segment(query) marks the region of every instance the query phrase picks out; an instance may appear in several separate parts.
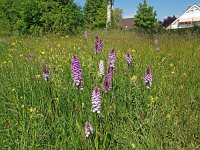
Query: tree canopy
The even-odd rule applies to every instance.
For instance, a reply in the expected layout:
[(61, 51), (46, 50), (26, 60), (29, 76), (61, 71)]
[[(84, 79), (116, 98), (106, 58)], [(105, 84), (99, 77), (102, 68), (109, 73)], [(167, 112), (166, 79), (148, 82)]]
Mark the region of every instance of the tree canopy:
[(152, 6), (148, 6), (147, 2), (148, 1), (144, 0), (142, 4), (141, 2), (138, 7), (138, 9), (134, 18), (135, 26), (140, 28), (147, 29), (155, 27), (157, 24), (157, 18), (156, 20), (157, 13), (154, 11)]
[(86, 26), (91, 27), (89, 28), (101, 27), (105, 27), (106, 25), (106, 12), (107, 4), (107, 0), (86, 0), (86, 2), (83, 9), (84, 13), (85, 20), (86, 22)]

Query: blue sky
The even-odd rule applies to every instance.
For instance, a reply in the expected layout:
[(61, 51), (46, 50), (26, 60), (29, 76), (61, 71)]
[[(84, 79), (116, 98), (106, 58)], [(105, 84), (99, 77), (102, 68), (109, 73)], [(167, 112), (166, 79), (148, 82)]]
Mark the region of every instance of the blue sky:
[[(200, 5), (200, 0), (147, 0), (147, 2), (150, 6), (154, 6), (154, 9), (157, 13), (157, 19), (162, 20), (168, 16), (170, 16), (174, 15), (177, 17), (181, 15), (187, 8), (189, 6), (195, 3)], [(141, 2), (143, 2), (143, 0), (115, 0), (114, 6), (112, 7), (117, 8), (117, 7), (123, 9), (123, 16), (124, 18), (133, 17), (136, 12), (138, 4)], [(84, 4), (86, 0), (73, 0), (76, 2), (81, 6), (84, 6)]]

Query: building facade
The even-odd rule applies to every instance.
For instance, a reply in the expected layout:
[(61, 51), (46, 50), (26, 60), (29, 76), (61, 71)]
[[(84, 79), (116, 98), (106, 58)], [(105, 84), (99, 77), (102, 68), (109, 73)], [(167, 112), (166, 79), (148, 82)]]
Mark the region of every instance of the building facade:
[(171, 24), (166, 28), (168, 29), (172, 29), (183, 28), (187, 28), (196, 26), (200, 26), (200, 6), (196, 4), (191, 5), (193, 6), (189, 6), (187, 10), (180, 16)]

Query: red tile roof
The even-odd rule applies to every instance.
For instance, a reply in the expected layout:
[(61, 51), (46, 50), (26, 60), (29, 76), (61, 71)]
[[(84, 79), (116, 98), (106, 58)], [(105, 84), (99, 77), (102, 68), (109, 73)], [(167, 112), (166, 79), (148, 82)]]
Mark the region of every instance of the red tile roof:
[(122, 27), (126, 29), (129, 29), (133, 27), (134, 23), (134, 18), (123, 18), (125, 19), (121, 19), (119, 22), (119, 23), (121, 26)]

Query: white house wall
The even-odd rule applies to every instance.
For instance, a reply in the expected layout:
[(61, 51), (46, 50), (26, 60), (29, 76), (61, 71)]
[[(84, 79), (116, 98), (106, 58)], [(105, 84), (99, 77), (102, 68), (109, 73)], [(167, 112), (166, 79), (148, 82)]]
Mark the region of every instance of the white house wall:
[[(166, 28), (169, 29), (183, 28), (178, 26), (178, 25), (181, 20), (183, 21), (184, 20), (192, 20), (190, 21), (195, 20), (199, 20), (200, 22), (200, 6), (199, 6), (195, 4), (192, 6), (186, 11), (178, 18), (168, 27)], [(187, 24), (189, 25), (185, 25), (188, 27), (195, 26), (191, 24)], [(199, 23), (195, 25), (200, 25), (200, 23)]]

